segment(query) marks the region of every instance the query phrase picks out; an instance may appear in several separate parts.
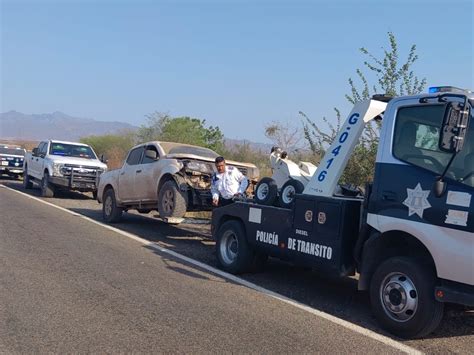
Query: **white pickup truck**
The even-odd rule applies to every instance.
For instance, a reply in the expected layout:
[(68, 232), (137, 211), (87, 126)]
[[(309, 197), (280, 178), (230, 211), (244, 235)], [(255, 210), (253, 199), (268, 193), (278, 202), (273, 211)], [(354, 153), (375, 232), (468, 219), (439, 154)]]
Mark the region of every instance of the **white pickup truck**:
[(53, 140), (41, 142), (33, 151), (26, 154), (24, 161), (24, 188), (28, 189), (33, 187), (33, 181), (39, 183), (41, 188), (41, 195), (44, 197), (53, 197), (56, 191), (61, 189), (68, 190), (74, 190), (82, 192), (92, 192), (95, 199), (97, 195), (97, 181), (99, 176), (107, 170), (107, 165), (100, 158), (100, 161), (91, 147), (86, 144)]

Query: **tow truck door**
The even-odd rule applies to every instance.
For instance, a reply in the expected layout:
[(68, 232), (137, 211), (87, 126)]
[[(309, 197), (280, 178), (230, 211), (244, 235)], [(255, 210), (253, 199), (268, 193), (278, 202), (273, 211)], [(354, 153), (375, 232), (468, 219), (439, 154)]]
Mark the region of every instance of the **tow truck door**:
[(376, 169), (373, 190), (369, 204), (369, 218), (380, 231), (397, 230), (403, 231), (416, 237), (426, 246), (435, 260), (439, 277), (466, 283), (474, 283), (474, 262), (472, 255), (474, 244), (474, 214), (472, 196), (474, 192), (474, 125), (472, 119), (463, 150), (454, 159), (452, 164), (446, 175), (446, 192), (438, 198), (432, 190), (437, 177), (442, 174), (453, 154), (439, 150), (439, 140), (445, 108), (443, 103), (427, 103), (420, 106), (419, 99), (407, 99), (392, 107), (392, 112), (386, 112), (384, 119), (392, 115), (393, 121), (384, 122), (381, 138), (382, 149), (377, 157)]

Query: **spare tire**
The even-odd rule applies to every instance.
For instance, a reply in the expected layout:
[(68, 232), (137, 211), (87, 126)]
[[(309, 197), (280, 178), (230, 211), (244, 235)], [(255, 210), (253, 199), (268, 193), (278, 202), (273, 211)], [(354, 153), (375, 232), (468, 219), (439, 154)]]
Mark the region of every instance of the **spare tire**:
[(305, 186), (299, 180), (289, 179), (283, 186), (280, 193), (279, 199), (279, 203), (281, 207), (286, 208), (291, 208), (294, 202), (295, 194), (299, 194), (303, 192)]
[(263, 177), (258, 183), (255, 189), (255, 201), (259, 204), (271, 206), (276, 202), (278, 193), (278, 188), (276, 182), (272, 178), (268, 177)]

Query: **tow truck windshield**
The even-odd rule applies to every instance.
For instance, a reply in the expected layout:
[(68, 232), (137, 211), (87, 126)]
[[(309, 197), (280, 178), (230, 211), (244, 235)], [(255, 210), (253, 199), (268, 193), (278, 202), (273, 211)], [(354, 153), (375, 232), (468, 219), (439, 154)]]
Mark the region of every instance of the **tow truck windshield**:
[(86, 146), (70, 144), (62, 143), (52, 143), (50, 147), (50, 154), (60, 156), (75, 157), (89, 159), (97, 159), (96, 155), (90, 147)]

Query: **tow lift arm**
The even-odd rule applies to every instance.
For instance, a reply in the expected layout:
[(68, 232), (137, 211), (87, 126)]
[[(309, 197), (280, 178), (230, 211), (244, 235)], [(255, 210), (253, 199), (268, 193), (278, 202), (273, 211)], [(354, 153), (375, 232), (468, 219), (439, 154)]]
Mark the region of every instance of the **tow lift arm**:
[(306, 186), (303, 193), (309, 195), (332, 197), (338, 182), (357, 143), (361, 135), (366, 124), (384, 112), (388, 103), (373, 99), (357, 102), (331, 145), (326, 152), (323, 159), (322, 159), (316, 172)]

